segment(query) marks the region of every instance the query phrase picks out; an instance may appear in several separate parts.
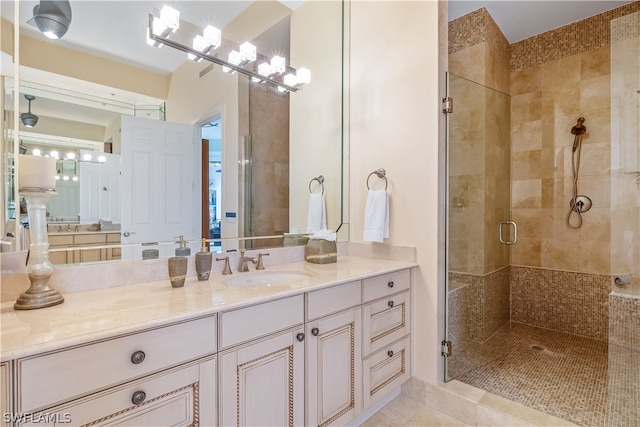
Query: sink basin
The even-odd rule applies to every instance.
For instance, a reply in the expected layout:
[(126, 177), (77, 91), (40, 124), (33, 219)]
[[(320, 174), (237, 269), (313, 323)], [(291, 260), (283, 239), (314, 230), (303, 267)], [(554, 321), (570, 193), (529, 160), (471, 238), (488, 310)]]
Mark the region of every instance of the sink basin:
[(232, 277), (227, 278), (222, 280), (222, 283), (227, 286), (236, 287), (271, 287), (288, 285), (305, 281), (311, 276), (305, 273), (299, 272), (273, 271), (260, 271), (258, 272), (254, 272), (238, 273)]

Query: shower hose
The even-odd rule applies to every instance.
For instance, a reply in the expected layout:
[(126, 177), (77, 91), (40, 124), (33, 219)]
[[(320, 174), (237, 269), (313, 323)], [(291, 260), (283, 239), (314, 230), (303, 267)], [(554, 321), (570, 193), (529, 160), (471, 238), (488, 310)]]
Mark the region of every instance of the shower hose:
[[(566, 217), (566, 224), (568, 228), (577, 229), (581, 227), (583, 223), (581, 212), (582, 210), (582, 202), (577, 202), (578, 192), (578, 182), (582, 144), (582, 136), (586, 131), (586, 127), (583, 126), (584, 118), (580, 117), (578, 120), (578, 124), (571, 129), (571, 133), (574, 135), (574, 141), (572, 149), (572, 180), (573, 186), (572, 193), (572, 197), (569, 210)], [(578, 219), (577, 224), (572, 224), (571, 218), (574, 213), (576, 214)]]

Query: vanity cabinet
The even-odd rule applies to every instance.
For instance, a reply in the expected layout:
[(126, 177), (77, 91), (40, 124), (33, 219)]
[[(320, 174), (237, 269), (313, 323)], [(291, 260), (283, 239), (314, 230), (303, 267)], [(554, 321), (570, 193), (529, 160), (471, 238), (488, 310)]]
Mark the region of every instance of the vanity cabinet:
[(221, 313), (220, 318), (220, 346), (223, 351), (220, 355), (220, 419), (223, 426), (237, 425), (242, 426), (287, 426), (302, 425), (304, 421), (304, 346), (305, 336), (303, 328), (304, 316), (304, 296), (301, 294), (290, 297)]
[(12, 398), (13, 394), (11, 375), (11, 362), (4, 362), (0, 364), (0, 410), (2, 414), (2, 426), (12, 426), (10, 416), (13, 412)]
[(38, 355), (17, 360), (16, 367), (18, 384), (16, 408), (18, 413), (41, 413), (71, 416), (73, 424), (94, 424), (99, 420), (113, 422), (142, 423), (151, 422), (162, 414), (172, 412), (172, 408), (182, 407), (188, 412), (184, 419), (206, 419), (214, 424), (216, 403), (215, 391), (216, 377), (215, 359), (216, 349), (216, 315), (193, 320)]
[(365, 304), (363, 306), (363, 384), (364, 408), (372, 405), (396, 387), (408, 380), (410, 376), (410, 313), (411, 309), (410, 298), (410, 270), (400, 271), (363, 280), (363, 296)]
[[(120, 259), (121, 255), (121, 247), (107, 248), (103, 246), (112, 245), (117, 245), (121, 243), (120, 233), (85, 233), (71, 234), (67, 233), (63, 234), (49, 233), (48, 237), (50, 249), (58, 249), (67, 248), (67, 250), (53, 251), (49, 251), (49, 259), (54, 265), (72, 263), (95, 262), (110, 260)], [(72, 249), (81, 247), (85, 249)]]
[(306, 401), (307, 413), (306, 426), (343, 425), (362, 411), (361, 377), (362, 373), (361, 344), (361, 281), (356, 281), (307, 293), (307, 320), (305, 331), (307, 339), (306, 356), (306, 378), (307, 390)]
[(259, 341), (223, 352), (220, 356), (220, 418), (222, 426), (298, 426), (304, 424), (304, 345), (305, 335), (300, 327), (268, 337)]

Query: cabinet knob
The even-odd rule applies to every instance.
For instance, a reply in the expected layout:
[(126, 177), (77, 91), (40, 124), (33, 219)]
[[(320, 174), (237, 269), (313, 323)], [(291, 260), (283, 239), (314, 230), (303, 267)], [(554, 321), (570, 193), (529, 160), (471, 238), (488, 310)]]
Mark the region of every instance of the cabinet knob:
[(388, 283), (388, 287), (391, 288), (395, 287), (394, 286), (394, 282), (393, 281), (389, 281)]
[(304, 341), (305, 335), (304, 333), (299, 333), (296, 335), (296, 339), (301, 342)]
[(315, 328), (312, 328), (311, 332), (313, 336), (318, 336), (319, 334), (319, 329), (317, 327), (313, 327)]
[(142, 351), (136, 351), (132, 354), (131, 358), (131, 362), (134, 364), (139, 364), (143, 362), (146, 356), (144, 352)]
[(131, 400), (131, 402), (135, 405), (141, 404), (146, 398), (146, 393), (143, 391), (137, 391), (133, 393)]
[(394, 353), (392, 350), (389, 350), (387, 354), (388, 354), (389, 357), (393, 357)]
[(388, 303), (388, 305), (391, 309), (394, 305), (394, 304), (393, 300), (390, 300)]

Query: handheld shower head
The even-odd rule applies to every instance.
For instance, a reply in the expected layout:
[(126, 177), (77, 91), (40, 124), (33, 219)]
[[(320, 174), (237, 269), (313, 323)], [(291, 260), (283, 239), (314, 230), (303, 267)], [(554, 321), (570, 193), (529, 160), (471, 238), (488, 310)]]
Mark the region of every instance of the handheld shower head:
[(574, 153), (578, 148), (581, 141), (581, 134), (582, 136), (585, 132), (586, 134), (587, 129), (583, 124), (585, 120), (584, 117), (580, 117), (579, 119), (578, 117), (577, 123), (571, 130), (571, 134), (575, 135), (574, 142), (572, 149)]

